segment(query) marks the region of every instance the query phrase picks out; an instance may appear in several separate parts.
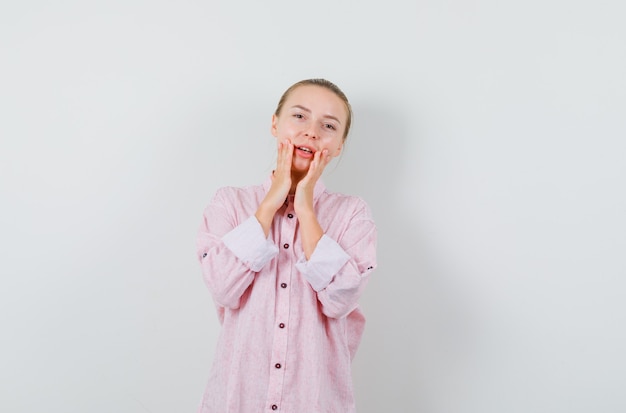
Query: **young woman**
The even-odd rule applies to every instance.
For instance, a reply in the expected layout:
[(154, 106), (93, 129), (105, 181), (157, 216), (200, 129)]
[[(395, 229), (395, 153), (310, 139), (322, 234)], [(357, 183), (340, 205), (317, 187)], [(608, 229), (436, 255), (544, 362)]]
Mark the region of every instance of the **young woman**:
[(351, 363), (361, 339), (365, 320), (358, 306), (358, 300), (376, 263), (376, 228), (367, 205), (361, 198), (329, 192), (319, 179), (329, 161), (340, 154), (349, 131), (352, 114), (350, 105), (344, 93), (334, 84), (324, 79), (309, 79), (294, 84), (281, 97), (271, 122), (271, 131), (277, 142), (277, 167), (262, 185), (241, 188), (227, 187), (219, 189), (205, 211), (198, 238), (197, 251), (205, 281), (216, 305), (222, 328), (209, 380), (199, 411), (203, 413), (246, 413), (269, 412), (300, 413), (352, 413), (356, 411), (351, 378)]

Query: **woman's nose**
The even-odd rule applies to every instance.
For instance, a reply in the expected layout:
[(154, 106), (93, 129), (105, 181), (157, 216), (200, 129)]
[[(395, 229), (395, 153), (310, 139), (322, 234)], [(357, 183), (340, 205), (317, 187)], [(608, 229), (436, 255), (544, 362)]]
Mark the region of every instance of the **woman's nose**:
[(305, 132), (305, 136), (310, 137), (308, 138), (316, 139), (318, 138), (318, 134), (316, 131), (314, 126), (310, 126)]

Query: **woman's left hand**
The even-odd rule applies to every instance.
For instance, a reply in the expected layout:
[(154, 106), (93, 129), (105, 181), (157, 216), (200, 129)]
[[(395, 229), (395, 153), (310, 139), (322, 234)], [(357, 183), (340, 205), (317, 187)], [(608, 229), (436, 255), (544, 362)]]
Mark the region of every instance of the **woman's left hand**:
[(309, 260), (317, 244), (323, 235), (323, 231), (318, 221), (313, 208), (313, 204), (314, 188), (324, 169), (331, 159), (328, 150), (325, 149), (320, 152), (316, 152), (305, 177), (297, 183), (294, 199), (294, 209), (299, 221), (302, 246), (306, 259)]
[(326, 167), (332, 158), (326, 148), (324, 150), (316, 152), (306, 175), (297, 183), (294, 199), (294, 207), (295, 211), (298, 216), (313, 212), (313, 195), (315, 185)]

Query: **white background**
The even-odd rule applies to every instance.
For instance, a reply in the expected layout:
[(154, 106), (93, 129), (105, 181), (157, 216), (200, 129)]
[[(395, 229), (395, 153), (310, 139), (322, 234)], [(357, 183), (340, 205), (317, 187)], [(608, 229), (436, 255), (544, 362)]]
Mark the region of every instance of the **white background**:
[(218, 186), (256, 184), (264, 181), (275, 160), (269, 120), (282, 91), (297, 80), (322, 76), (340, 85), (353, 103), (356, 122), (343, 158), (325, 173), (328, 188), (361, 196), (370, 204), (379, 228), (379, 266), (361, 302), (369, 323), (353, 368), (359, 412), (478, 413), (626, 412), (626, 301), (626, 192), (626, 30), (623, 1), (595, 1), (314, 1), (60, 1), (3, 1), (0, 10), (0, 272), (0, 410), (4, 412), (194, 413), (205, 385), (219, 328), (195, 255), (195, 238), (203, 209)]

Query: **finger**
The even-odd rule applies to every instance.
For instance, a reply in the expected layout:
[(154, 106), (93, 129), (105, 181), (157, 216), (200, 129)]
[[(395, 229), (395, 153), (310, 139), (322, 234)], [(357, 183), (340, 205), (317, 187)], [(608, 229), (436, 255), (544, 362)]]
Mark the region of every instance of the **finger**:
[(329, 151), (326, 149), (324, 149), (322, 155), (323, 162), (324, 168), (329, 163), (332, 158), (330, 155)]
[(327, 149), (324, 149), (320, 154), (316, 161), (316, 171), (318, 171), (320, 175), (323, 171), (325, 167), (328, 163), (330, 158)]
[(309, 166), (309, 168), (307, 172), (307, 176), (311, 176), (315, 174), (316, 170), (318, 169), (320, 157), (320, 152), (315, 152), (312, 160)]
[(282, 162), (284, 147), (284, 143), (281, 141), (279, 141), (277, 145), (277, 166), (281, 166), (280, 165)]
[(321, 175), (325, 166), (324, 159), (324, 154), (326, 150), (320, 152), (316, 152), (312, 161), (311, 162), (309, 169), (305, 178), (313, 182), (317, 181)]
[(285, 172), (291, 171), (290, 170), (292, 161), (293, 151), (293, 146), (290, 141), (291, 140), (286, 140), (285, 144), (283, 148), (282, 166)]
[(280, 172), (284, 172), (286, 166), (290, 164), (291, 160), (289, 154), (289, 148), (290, 144), (289, 140), (285, 140), (280, 142), (278, 151), (277, 168)]

